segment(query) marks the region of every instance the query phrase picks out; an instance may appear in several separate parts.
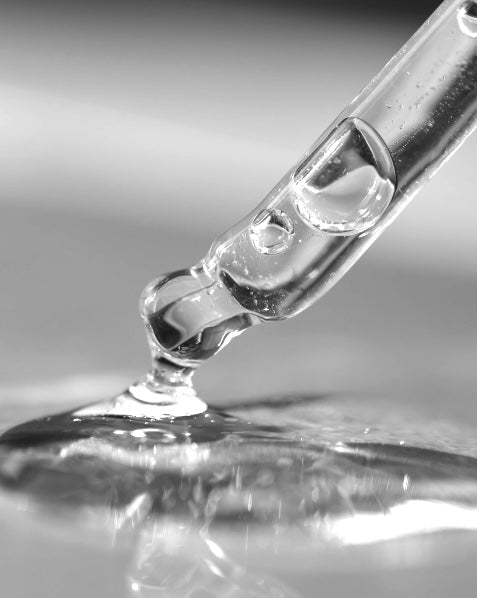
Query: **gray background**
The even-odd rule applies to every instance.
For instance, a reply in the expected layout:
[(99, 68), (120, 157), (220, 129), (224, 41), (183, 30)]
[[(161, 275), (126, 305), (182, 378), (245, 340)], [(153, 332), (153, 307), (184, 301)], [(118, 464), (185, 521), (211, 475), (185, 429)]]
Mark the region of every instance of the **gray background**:
[[(2, 2), (0, 16), (0, 399), (4, 424), (113, 395), (146, 370), (149, 358), (136, 303), (144, 285), (160, 273), (193, 264), (205, 253), (212, 239), (255, 205), (340, 110), (417, 28), (433, 3), (277, 2), (141, 2)], [(477, 424), (476, 391), (477, 326), (476, 149), (475, 136), (435, 177), (403, 215), (338, 286), (313, 308), (289, 322), (261, 326), (243, 335), (196, 375), (201, 396), (216, 403), (280, 393), (302, 392), (378, 400), (381, 409), (399, 413), (403, 405), (420, 411), (424, 418)], [(12, 597), (48, 596), (121, 595), (119, 572), (125, 569), (127, 557), (100, 526), (78, 530), (74, 521), (57, 527), (2, 497), (2, 585)], [(459, 596), (474, 595), (474, 536), (437, 540), (347, 552), (347, 576), (342, 575), (343, 554), (332, 553), (322, 566), (321, 588), (326, 596), (343, 596), (360, 589), (369, 596), (447, 596), (459, 586)], [(383, 568), (381, 557), (388, 552), (397, 558)]]

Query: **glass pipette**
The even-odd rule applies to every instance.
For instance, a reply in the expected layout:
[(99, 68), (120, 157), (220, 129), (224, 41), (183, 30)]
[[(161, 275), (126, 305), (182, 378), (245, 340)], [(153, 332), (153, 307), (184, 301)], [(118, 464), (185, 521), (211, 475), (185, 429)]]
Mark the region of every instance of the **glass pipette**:
[(160, 277), (145, 288), (141, 300), (141, 310), (153, 356), (153, 371), (139, 384), (131, 387), (133, 396), (144, 401), (155, 401), (154, 394), (193, 393), (190, 378), (194, 369), (247, 327), (263, 321), (286, 319), (303, 311), (332, 287), (400, 213), (416, 193), (475, 128), (477, 109), (477, 2), (446, 0), (384, 68), (350, 103), (308, 151), (274, 188), (260, 205), (243, 220), (214, 242), (206, 257), (194, 267)]

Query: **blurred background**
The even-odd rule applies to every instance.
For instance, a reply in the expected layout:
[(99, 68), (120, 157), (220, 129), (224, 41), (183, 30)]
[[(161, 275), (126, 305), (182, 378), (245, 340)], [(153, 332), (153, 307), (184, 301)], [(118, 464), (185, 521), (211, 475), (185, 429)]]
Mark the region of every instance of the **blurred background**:
[[(147, 282), (161, 273), (191, 265), (204, 255), (212, 239), (254, 207), (328, 124), (413, 33), (438, 3), (429, 1), (395, 2), (362, 1), (232, 2), (205, 1), (31, 2), (2, 0), (0, 18), (0, 323), (0, 400), (3, 406), (21, 403), (34, 410), (50, 408), (51, 403), (82, 403), (118, 392), (148, 367), (149, 356), (137, 308), (139, 294)], [(301, 392), (376, 396), (395, 404), (410, 403), (438, 417), (476, 422), (477, 290), (476, 183), (475, 155), (477, 144), (475, 136), (446, 164), (403, 215), (340, 284), (308, 312), (288, 322), (258, 327), (244, 334), (196, 376), (201, 396), (216, 403), (276, 393)]]

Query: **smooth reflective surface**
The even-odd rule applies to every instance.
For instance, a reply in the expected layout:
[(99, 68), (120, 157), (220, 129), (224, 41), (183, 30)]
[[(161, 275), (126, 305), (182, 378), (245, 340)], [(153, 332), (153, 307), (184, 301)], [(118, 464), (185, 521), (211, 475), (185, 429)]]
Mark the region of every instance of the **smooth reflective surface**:
[(205, 530), (215, 525), (257, 525), (284, 531), (290, 526), (301, 530), (304, 542), (314, 541), (359, 544), (445, 529), (474, 529), (477, 525), (477, 463), (470, 439), (467, 444), (460, 438), (458, 429), (444, 435), (431, 425), (419, 435), (405, 426), (389, 428), (388, 424), (366, 425), (356, 412), (357, 407), (342, 409), (339, 403), (306, 397), (292, 398), (234, 409), (228, 414), (212, 409), (195, 416), (164, 419), (80, 415), (80, 411), (44, 418), (12, 428), (1, 436), (0, 473), (3, 488), (60, 505), (121, 511), (140, 501), (144, 517), (176, 517), (182, 523)]
[[(266, 597), (289, 598), (315, 596), (316, 584), (326, 583), (331, 570), (339, 570), (341, 575), (366, 575), (366, 571), (405, 569), (438, 557), (443, 533), (477, 530), (477, 447), (473, 429), (423, 420), (400, 410), (391, 411), (377, 401), (297, 395), (230, 404), (228, 414), (212, 408), (199, 415), (159, 421), (143, 418), (78, 416), (78, 410), (16, 426), (2, 435), (0, 445), (0, 497), (5, 513), (17, 511), (27, 526), (43, 522), (52, 534), (59, 524), (73, 534), (76, 552), (86, 541), (113, 561), (115, 582), (102, 595), (120, 597)], [(51, 543), (65, 543), (54, 534)], [(74, 559), (75, 551), (69, 551), (66, 559)], [(101, 530), (102, 541), (91, 530)], [(50, 542), (45, 533), (40, 542)]]

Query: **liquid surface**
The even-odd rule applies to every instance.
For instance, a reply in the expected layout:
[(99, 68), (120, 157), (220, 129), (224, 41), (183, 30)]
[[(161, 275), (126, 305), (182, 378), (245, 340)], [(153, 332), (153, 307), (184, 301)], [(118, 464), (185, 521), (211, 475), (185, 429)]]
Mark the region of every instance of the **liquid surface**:
[[(0, 478), (4, 487), (47, 497), (55, 502), (87, 506), (93, 504), (122, 509), (145, 492), (150, 494), (152, 511), (159, 514), (193, 515), (204, 523), (242, 520), (287, 525), (291, 522), (319, 528), (332, 538), (333, 521), (360, 514), (391, 516), (394, 508), (410, 500), (438, 500), (473, 505), (477, 500), (477, 462), (473, 445), (459, 442), (458, 431), (446, 432), (430, 426), (417, 434), (421, 424), (406, 430), (404, 417), (401, 429), (387, 429), (385, 425), (365, 425), (357, 413), (321, 399), (291, 397), (286, 401), (258, 403), (250, 407), (232, 407), (230, 414), (211, 409), (195, 416), (164, 419), (89, 416), (85, 409), (39, 419), (10, 429), (2, 435), (0, 443)], [(458, 448), (470, 454), (459, 455)], [(414, 445), (404, 438), (414, 438)]]
[(13, 428), (2, 436), (0, 444), (0, 496), (9, 495), (30, 511), (42, 504), (54, 514), (89, 521), (95, 514), (120, 538), (126, 533), (127, 545), (135, 547), (123, 575), (126, 588), (124, 596), (159, 597), (200, 596), (281, 597), (309, 596), (280, 575), (280, 560), (292, 558), (285, 547), (294, 545), (295, 557), (309, 573), (328, 551), (450, 530), (477, 529), (477, 448), (474, 431), (442, 425), (396, 413), (383, 416), (372, 403), (294, 396), (232, 406), (228, 414), (211, 408), (201, 415), (158, 421), (142, 418), (79, 416), (77, 411), (37, 420)]

